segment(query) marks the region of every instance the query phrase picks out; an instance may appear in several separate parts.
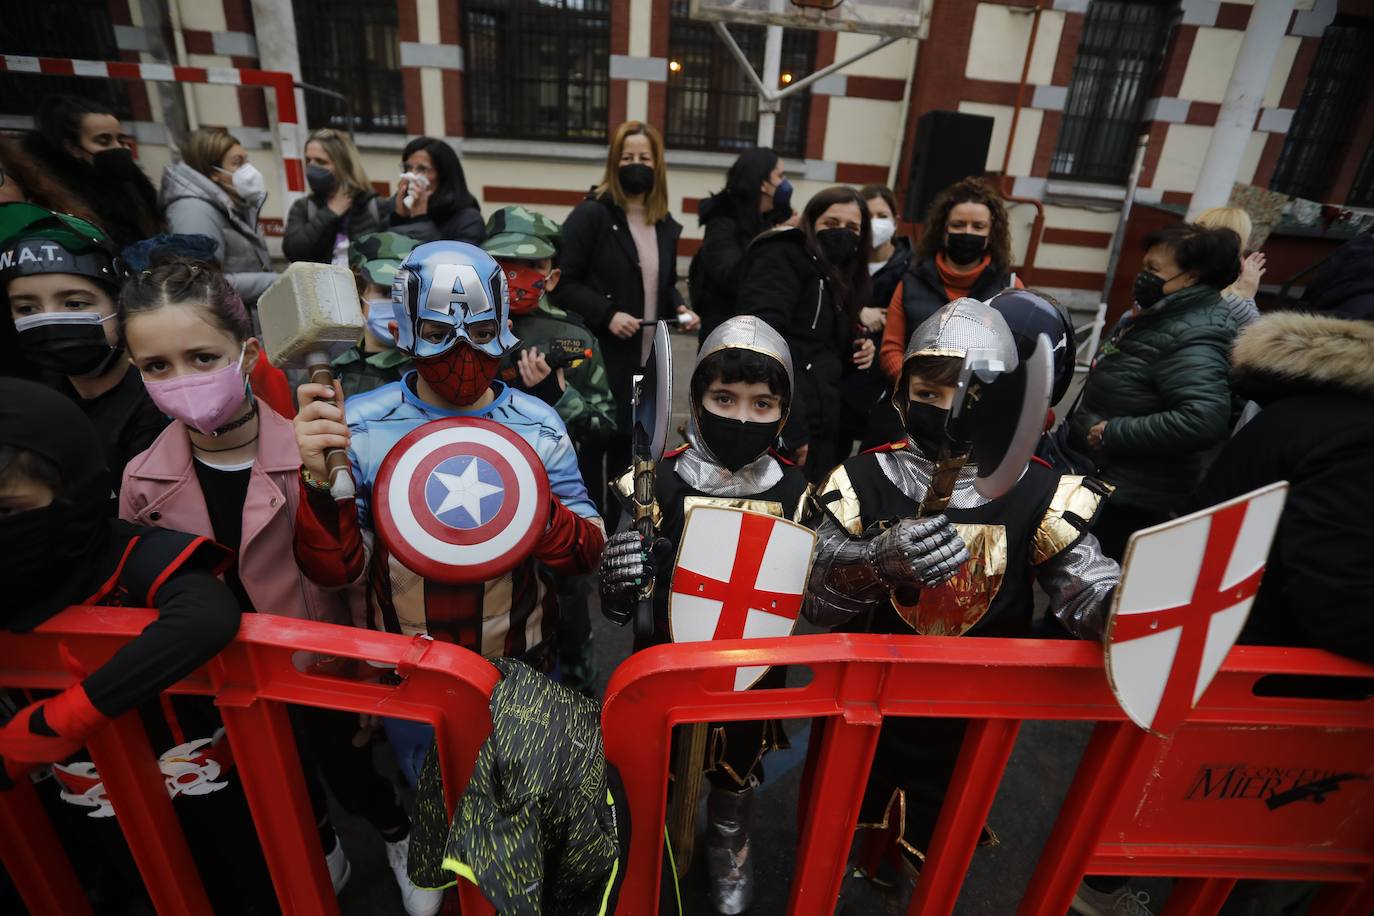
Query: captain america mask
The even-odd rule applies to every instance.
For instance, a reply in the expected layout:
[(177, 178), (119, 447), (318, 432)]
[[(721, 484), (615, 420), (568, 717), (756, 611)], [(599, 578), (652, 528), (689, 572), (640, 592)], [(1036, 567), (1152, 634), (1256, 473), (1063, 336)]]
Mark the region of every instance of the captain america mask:
[[(509, 328), (509, 297), (505, 273), (489, 254), (470, 244), (453, 241), (437, 241), (418, 246), (408, 254), (397, 273), (392, 288), (397, 324), (397, 348), (420, 361), (442, 356), (458, 349), (470, 349), (497, 361), (519, 343)], [(456, 355), (450, 362), (463, 362), (469, 358)]]

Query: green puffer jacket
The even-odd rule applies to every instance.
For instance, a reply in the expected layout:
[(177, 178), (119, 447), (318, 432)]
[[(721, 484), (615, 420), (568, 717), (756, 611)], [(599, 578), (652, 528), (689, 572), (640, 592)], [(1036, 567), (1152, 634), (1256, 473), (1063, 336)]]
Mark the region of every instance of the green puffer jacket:
[[(1231, 395), (1228, 377), (1230, 349), (1239, 326), (1216, 288), (1199, 285), (1171, 294), (1152, 308), (1119, 323), (1097, 354), (1080, 403), (1070, 419), (1073, 442), (1097, 459), (1099, 477), (1116, 487), (1112, 503), (1164, 512), (1181, 511), (1203, 474), (1205, 455), (1227, 438), (1231, 414)], [(1107, 421), (1102, 449), (1094, 452), (1086, 446), (1087, 431), (1102, 419)]]

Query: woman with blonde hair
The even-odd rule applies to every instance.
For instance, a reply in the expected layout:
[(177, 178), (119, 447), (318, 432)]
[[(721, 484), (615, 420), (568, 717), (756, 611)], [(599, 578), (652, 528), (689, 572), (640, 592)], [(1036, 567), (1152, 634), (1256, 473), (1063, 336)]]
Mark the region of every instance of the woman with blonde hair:
[(313, 132), (304, 146), (306, 179), (311, 192), (296, 201), (289, 210), (283, 241), (283, 252), (288, 260), (348, 265), (348, 247), (352, 241), (385, 228), (392, 210), (390, 198), (381, 198), (372, 188), (362, 166), (357, 149), (347, 132), (324, 127)]
[(563, 225), (559, 263), (561, 278), (551, 297), (556, 305), (579, 314), (599, 337), (612, 391), (617, 401), (617, 432), (605, 452), (583, 451), (583, 475), (599, 508), (605, 509), (603, 493), (606, 474), (598, 467), (605, 454), (610, 454), (612, 468), (629, 465), (629, 388), (632, 374), (644, 362), (655, 321), (663, 317), (690, 331), (697, 328), (700, 319), (684, 305), (676, 287), (677, 243), (683, 227), (668, 213), (667, 181), (662, 138), (657, 129), (638, 120), (619, 125), (610, 144), (602, 181), (573, 210)]
[(252, 306), (278, 275), (271, 268), (271, 258), (257, 219), (267, 195), (264, 178), (238, 140), (223, 129), (200, 128), (191, 134), (180, 151), (182, 160), (165, 168), (159, 198), (170, 233), (206, 236), (214, 240), (216, 259), (226, 278), (245, 303)]
[(1242, 329), (1260, 316), (1255, 299), (1261, 278), (1265, 272), (1265, 255), (1257, 250), (1245, 254), (1253, 229), (1252, 219), (1242, 207), (1211, 207), (1203, 212), (1196, 219), (1196, 224), (1214, 229), (1223, 228), (1233, 230), (1241, 240), (1241, 252), (1240, 273), (1236, 280), (1221, 293), (1223, 301)]

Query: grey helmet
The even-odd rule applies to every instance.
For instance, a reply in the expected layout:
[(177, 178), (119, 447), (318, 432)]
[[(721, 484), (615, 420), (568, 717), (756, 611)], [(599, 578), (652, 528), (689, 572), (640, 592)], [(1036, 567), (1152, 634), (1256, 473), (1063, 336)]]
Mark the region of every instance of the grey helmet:
[(893, 391), (892, 402), (900, 412), (905, 409), (909, 388), (909, 368), (913, 359), (927, 356), (965, 359), (972, 353), (994, 365), (1000, 364), (999, 372), (1012, 372), (1019, 362), (1015, 340), (1005, 318), (995, 309), (976, 299), (962, 298), (953, 301), (939, 309), (916, 328), (910, 336), (904, 357), (902, 373)]
[[(756, 316), (744, 315), (730, 318), (713, 330), (701, 344), (693, 369), (690, 385), (695, 381), (696, 373), (707, 358), (722, 350), (737, 349), (752, 351), (777, 361), (783, 368), (788, 388), (782, 417), (777, 425), (780, 432), (787, 419), (795, 396), (795, 376), (789, 348), (783, 337), (770, 325)], [(691, 401), (692, 433), (698, 426), (697, 416), (701, 407), (694, 396)], [(696, 444), (709, 454), (709, 449), (696, 437)]]

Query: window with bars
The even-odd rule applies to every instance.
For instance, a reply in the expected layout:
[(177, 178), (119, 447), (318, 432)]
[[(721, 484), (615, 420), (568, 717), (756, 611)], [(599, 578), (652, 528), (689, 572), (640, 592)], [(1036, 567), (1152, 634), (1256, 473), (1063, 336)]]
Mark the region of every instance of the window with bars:
[[(1370, 48), (1374, 46), (1374, 20), (1348, 16), (1338, 16), (1324, 31), (1305, 87), (1270, 181), (1270, 189), (1305, 199), (1318, 200), (1329, 191), (1351, 139), (1351, 134), (1368, 92), (1372, 73)], [(1368, 155), (1361, 172), (1368, 172)]]
[[(94, 60), (119, 60), (119, 54), (106, 0), (52, 0), (42, 3), (6, 4), (0, 35), (0, 53)], [(54, 94), (69, 94), (105, 103), (121, 121), (132, 117), (125, 81), (78, 77), (62, 77), (6, 72), (0, 75), (0, 112), (13, 115), (34, 115), (44, 97)]]
[[(757, 145), (758, 99), (756, 89), (710, 25), (690, 18), (688, 0), (673, 0), (670, 26), (666, 145), (676, 148), (734, 152)], [(810, 92), (806, 89), (784, 100), (778, 117), (772, 147), (785, 156), (804, 157)], [(781, 73), (784, 84), (810, 73), (814, 66), (817, 32), (797, 29), (784, 32)], [(758, 74), (762, 69), (765, 35), (764, 27), (731, 25), (730, 31)]]
[(1134, 0), (1092, 0), (1075, 60), (1062, 125), (1050, 167), (1051, 176), (1094, 182), (1125, 183), (1132, 165), (1145, 106), (1153, 90), (1169, 34), (1177, 12), (1177, 3)]
[(306, 83), (342, 94), (346, 100), (307, 91), (307, 113), (311, 127), (331, 127), (357, 132), (406, 132), (407, 128), (400, 59), (396, 3), (371, 0), (294, 0), (294, 5), (302, 79)]
[(1348, 205), (1366, 207), (1374, 207), (1374, 139), (1371, 139), (1359, 166), (1347, 201)]
[(610, 0), (464, 0), (464, 33), (467, 136), (598, 143), (607, 142), (609, 109)]

